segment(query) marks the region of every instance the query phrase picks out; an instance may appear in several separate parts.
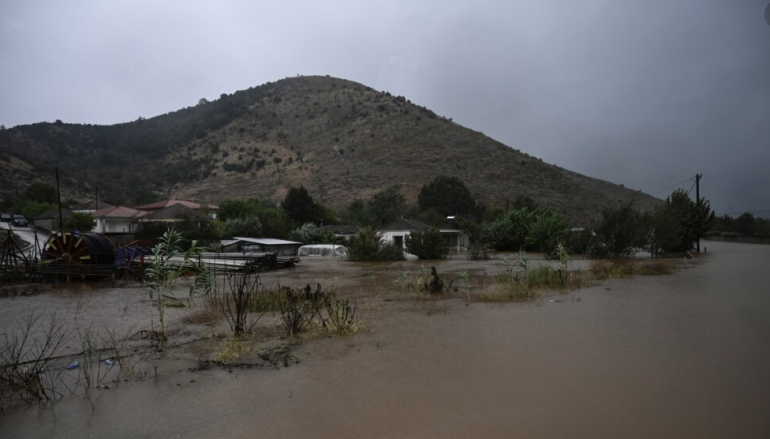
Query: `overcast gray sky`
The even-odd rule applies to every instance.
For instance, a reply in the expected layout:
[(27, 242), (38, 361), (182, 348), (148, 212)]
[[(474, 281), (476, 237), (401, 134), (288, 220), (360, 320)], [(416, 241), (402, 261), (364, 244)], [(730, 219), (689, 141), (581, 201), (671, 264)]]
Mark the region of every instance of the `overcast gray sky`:
[[(770, 26), (765, 19), (769, 0), (689, 0), (377, 1), (78, 1), (0, 0), (0, 125), (11, 126), (58, 119), (74, 123), (113, 124), (161, 114), (242, 89), (290, 76), (330, 74), (402, 96), (515, 148), (565, 168), (664, 197), (674, 189), (668, 187), (702, 172), (702, 192), (718, 213), (770, 210)], [(692, 180), (676, 186), (690, 190)]]

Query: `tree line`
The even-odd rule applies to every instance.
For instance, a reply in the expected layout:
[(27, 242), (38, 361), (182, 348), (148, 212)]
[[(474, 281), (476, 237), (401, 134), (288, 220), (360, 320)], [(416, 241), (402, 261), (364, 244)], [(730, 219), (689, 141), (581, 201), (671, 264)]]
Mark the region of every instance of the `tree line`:
[[(437, 230), (446, 226), (448, 216), (455, 216), (461, 227), (470, 234), (470, 257), (484, 258), (492, 251), (537, 251), (553, 257), (561, 245), (572, 253), (582, 253), (594, 258), (614, 258), (627, 256), (639, 251), (646, 251), (653, 257), (692, 250), (697, 239), (704, 236), (712, 227), (755, 233), (766, 227), (766, 220), (745, 214), (736, 219), (715, 216), (707, 200), (694, 201), (682, 190), (675, 190), (661, 206), (653, 210), (640, 210), (630, 202), (620, 202), (605, 206), (598, 221), (587, 228), (575, 228), (570, 219), (550, 209), (538, 206), (535, 200), (528, 197), (518, 197), (510, 210), (491, 208), (475, 201), (470, 191), (460, 179), (450, 176), (438, 176), (421, 188), (415, 205), (410, 205), (397, 185), (384, 188), (367, 200), (355, 199), (340, 213), (313, 198), (304, 186), (290, 188), (280, 204), (260, 199), (226, 199), (219, 203), (218, 218), (210, 222), (184, 217), (174, 226), (187, 237), (212, 244), (221, 239), (234, 236), (265, 236), (307, 243), (343, 243), (323, 225), (346, 224), (362, 226), (366, 235), (356, 236), (349, 246), (360, 245), (369, 256), (354, 256), (360, 259), (391, 259), (399, 257), (398, 252), (384, 247), (375, 230), (400, 218), (418, 219), (431, 228), (414, 234), (405, 242), (409, 251), (430, 258), (443, 257), (450, 250)], [(23, 193), (14, 206), (32, 217), (38, 214), (31, 211), (55, 208), (55, 189), (49, 185), (36, 182)], [(163, 235), (165, 224), (141, 224), (136, 233), (137, 238), (154, 239)]]

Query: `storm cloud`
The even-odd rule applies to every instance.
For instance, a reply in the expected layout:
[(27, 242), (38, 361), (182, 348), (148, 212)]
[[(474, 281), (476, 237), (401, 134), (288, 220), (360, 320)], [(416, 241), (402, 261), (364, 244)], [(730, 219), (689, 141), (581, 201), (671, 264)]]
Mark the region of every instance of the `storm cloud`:
[(718, 213), (770, 210), (770, 25), (765, 21), (768, 0), (566, 1), (332, 1), (224, 1), (220, 2), (80, 1), (62, 2), (32, 1), (0, 3), (0, 125), (11, 126), (58, 119), (74, 123), (113, 124), (161, 114), (287, 76), (327, 74), (348, 79), (407, 98), (457, 122), (543, 160), (571, 170), (665, 197), (676, 187), (691, 189), (695, 173), (703, 173), (701, 191)]

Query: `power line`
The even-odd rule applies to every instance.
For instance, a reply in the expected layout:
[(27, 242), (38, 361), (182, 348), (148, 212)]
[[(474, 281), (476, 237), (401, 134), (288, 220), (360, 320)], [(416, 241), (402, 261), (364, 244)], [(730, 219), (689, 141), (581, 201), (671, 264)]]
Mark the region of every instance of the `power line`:
[(761, 210), (757, 211), (751, 211), (731, 212), (721, 213), (717, 213), (715, 214), (721, 216), (728, 215), (738, 215), (746, 213), (754, 214), (763, 213), (770, 213), (770, 210)]
[(694, 176), (689, 178), (678, 183), (674, 184), (655, 192), (651, 193), (651, 195), (655, 195), (659, 193), (667, 190), (681, 185), (686, 182), (694, 180), (696, 177), (695, 178)]
[(689, 196), (693, 189), (696, 185), (697, 181), (697, 178), (696, 181), (694, 181), (692, 185), (688, 191), (687, 190), (687, 195)]

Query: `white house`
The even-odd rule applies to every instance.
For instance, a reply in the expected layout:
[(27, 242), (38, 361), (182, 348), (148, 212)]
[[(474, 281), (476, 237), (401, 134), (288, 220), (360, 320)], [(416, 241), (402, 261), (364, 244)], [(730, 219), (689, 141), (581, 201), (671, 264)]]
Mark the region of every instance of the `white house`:
[(123, 206), (113, 206), (91, 213), (96, 222), (96, 225), (93, 231), (99, 233), (134, 233), (137, 221), (144, 216), (148, 214), (148, 212), (138, 210)]
[(421, 230), (429, 230), (431, 227), (417, 220), (405, 219), (401, 219), (376, 229), (382, 236), (385, 243), (391, 243), (397, 247), (405, 250), (405, 239), (412, 231)]
[[(405, 239), (412, 231), (432, 229), (432, 227), (417, 220), (407, 219), (401, 219), (377, 229), (386, 243), (391, 243), (405, 250)], [(444, 227), (439, 229), (440, 233), (447, 240), (452, 250), (460, 251), (468, 247), (469, 241), (468, 235), (460, 228), (458, 223), (453, 217), (449, 217)]]

